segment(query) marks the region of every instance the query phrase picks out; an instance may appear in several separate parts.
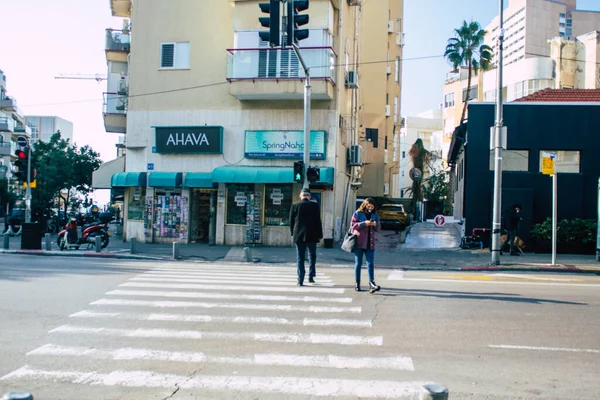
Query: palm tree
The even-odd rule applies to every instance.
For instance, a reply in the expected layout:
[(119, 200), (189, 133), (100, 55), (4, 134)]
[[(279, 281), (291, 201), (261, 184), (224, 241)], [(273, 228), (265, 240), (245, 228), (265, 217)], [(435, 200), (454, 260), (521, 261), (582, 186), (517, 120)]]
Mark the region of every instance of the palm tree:
[(446, 48), (444, 56), (456, 71), (461, 66), (466, 66), (468, 69), (467, 92), (463, 108), (460, 123), (465, 119), (471, 86), (472, 72), (477, 75), (480, 69), (486, 71), (490, 69), (493, 56), (493, 51), (490, 46), (483, 44), (484, 38), (486, 31), (482, 29), (479, 23), (474, 21), (468, 22), (463, 20), (463, 25), (459, 28), (454, 30), (454, 37), (449, 39)]

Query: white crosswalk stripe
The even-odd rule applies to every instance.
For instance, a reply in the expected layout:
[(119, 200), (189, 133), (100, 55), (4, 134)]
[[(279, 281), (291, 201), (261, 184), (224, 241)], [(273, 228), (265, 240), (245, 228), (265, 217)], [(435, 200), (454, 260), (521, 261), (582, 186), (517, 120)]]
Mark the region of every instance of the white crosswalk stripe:
[[(412, 357), (386, 352), (384, 337), (373, 329), (373, 320), (360, 317), (364, 307), (352, 304), (355, 300), (325, 274), (317, 273), (317, 284), (297, 288), (295, 268), (281, 266), (181, 264), (167, 264), (142, 273), (106, 293), (106, 297), (91, 302), (90, 307), (69, 315), (72, 324), (62, 325), (49, 330), (49, 342), (28, 352), (26, 365), (2, 377), (0, 381), (41, 381), (61, 392), (70, 390), (64, 397), (86, 397), (87, 388), (116, 390), (115, 398), (136, 390), (145, 390), (141, 398), (158, 389), (189, 391), (189, 395), (210, 398), (260, 398), (264, 396), (287, 396), (415, 399), (429, 381), (416, 379), (411, 374), (407, 380), (396, 379), (399, 373), (416, 374)], [(380, 380), (363, 378), (383, 374)], [(192, 366), (196, 372), (191, 375), (185, 365)], [(373, 374), (363, 374), (365, 370), (380, 371)], [(128, 388), (126, 392), (118, 392), (119, 388)], [(166, 392), (155, 392), (158, 397)]]

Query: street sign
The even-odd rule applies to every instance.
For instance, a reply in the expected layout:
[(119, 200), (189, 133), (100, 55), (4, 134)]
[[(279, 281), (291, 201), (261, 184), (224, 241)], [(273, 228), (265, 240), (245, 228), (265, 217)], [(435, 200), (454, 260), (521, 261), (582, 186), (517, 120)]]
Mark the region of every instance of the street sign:
[(445, 225), (445, 217), (442, 215), (438, 215), (434, 218), (434, 222), (436, 226), (440, 227)]
[(154, 170), (154, 163), (147, 163), (147, 170), (151, 171)]
[(542, 158), (542, 173), (545, 175), (554, 175), (555, 171), (555, 154), (553, 153), (544, 153), (544, 155)]
[(17, 144), (21, 147), (26, 147), (28, 143), (28, 142), (27, 138), (23, 136), (19, 136), (17, 139)]

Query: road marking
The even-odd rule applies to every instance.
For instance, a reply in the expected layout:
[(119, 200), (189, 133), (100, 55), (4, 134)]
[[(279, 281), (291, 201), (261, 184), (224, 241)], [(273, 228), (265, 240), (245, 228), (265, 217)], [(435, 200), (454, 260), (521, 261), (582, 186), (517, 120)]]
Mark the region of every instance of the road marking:
[[(164, 265), (157, 266), (152, 270), (160, 269), (173, 270), (175, 269), (195, 271), (214, 271), (218, 272), (223, 271), (259, 272), (261, 273), (265, 272), (278, 273), (282, 272), (287, 273), (296, 274), (296, 266), (259, 266), (246, 263), (242, 265), (212, 264), (206, 264), (202, 265), (196, 264), (192, 265), (178, 264), (171, 264), (174, 266)], [(322, 271), (317, 271), (317, 276), (326, 275)]]
[(491, 274), (491, 276), (504, 277), (520, 279), (523, 279), (535, 281), (545, 281), (568, 282), (585, 282), (585, 280), (577, 279), (563, 279), (557, 278), (537, 277), (529, 276), (525, 277), (522, 275), (514, 274), (510, 274), (499, 273), (495, 274)]
[(121, 360), (152, 360), (195, 363), (212, 363), (242, 365), (280, 366), (309, 367), (317, 367), (341, 369), (385, 369), (414, 371), (414, 366), (411, 357), (398, 356), (392, 357), (350, 357), (330, 355), (315, 355), (309, 356), (297, 354), (280, 354), (276, 353), (256, 354), (244, 357), (225, 357), (213, 356), (200, 352), (176, 352), (137, 348), (121, 348), (105, 350), (89, 347), (69, 347), (51, 344), (46, 344), (26, 354), (29, 355), (91, 357), (96, 359)]
[[(213, 276), (201, 276), (163, 275), (159, 276), (153, 275), (141, 275), (141, 276), (129, 279), (132, 281), (146, 281), (169, 282), (196, 283), (217, 284), (243, 284), (247, 286), (256, 285), (267, 287), (270, 285), (285, 286), (296, 286), (296, 279), (283, 280), (273, 278), (269, 279), (251, 278), (229, 279), (217, 278)], [(299, 291), (301, 291), (314, 288), (332, 287), (336, 286), (332, 283), (326, 283), (322, 280), (320, 280), (315, 284), (309, 284), (302, 289), (298, 288)]]
[(309, 292), (313, 293), (338, 294), (343, 294), (346, 290), (342, 288), (320, 288), (311, 286), (301, 287), (279, 287), (268, 285), (257, 287), (242, 285), (238, 286), (234, 285), (222, 285), (190, 283), (164, 283), (166, 280), (153, 280), (148, 283), (147, 278), (134, 278), (130, 280), (139, 281), (125, 283), (118, 285), (121, 287), (156, 288), (185, 289), (213, 290), (228, 291), (248, 291), (271, 292), (300, 293), (305, 293)]
[[(294, 282), (297, 281), (297, 274), (274, 274), (240, 273), (229, 273), (212, 271), (210, 272), (197, 272), (175, 271), (168, 271), (148, 271), (143, 274), (148, 276), (153, 275), (164, 276), (169, 275), (171, 276), (176, 274), (180, 277), (201, 277), (224, 278), (236, 278), (251, 279), (259, 281), (272, 280), (283, 280), (288, 279)], [(332, 283), (330, 278), (317, 276), (316, 279), (320, 282)]]
[(587, 353), (600, 354), (600, 350), (590, 349), (561, 348), (551, 347), (538, 347), (528, 346), (506, 345), (490, 345), (487, 347), (494, 348), (510, 349), (521, 350), (548, 351), (565, 352), (576, 352)]
[(107, 373), (101, 373), (94, 371), (68, 371), (36, 369), (25, 366), (1, 378), (5, 380), (42, 379), (61, 382), (99, 386), (116, 386), (142, 388), (174, 388), (228, 391), (270, 393), (292, 395), (367, 398), (411, 399), (421, 393), (423, 386), (432, 382), (426, 381), (386, 381), (368, 380), (330, 379), (314, 377), (267, 377), (245, 376), (209, 376), (195, 375), (191, 376), (157, 373), (153, 371), (132, 371), (118, 370)]
[(367, 327), (372, 327), (372, 320), (340, 319), (311, 319), (307, 318), (299, 319), (293, 319), (270, 317), (257, 317), (237, 316), (233, 317), (221, 316), (178, 314), (153, 313), (141, 314), (134, 314), (115, 312), (97, 312), (89, 310), (83, 310), (70, 315), (69, 318), (111, 318), (148, 321), (202, 322), (235, 323), (253, 324), (286, 325), (319, 326), (344, 326)]
[(114, 290), (106, 293), (107, 295), (128, 296), (146, 296), (155, 297), (190, 298), (214, 299), (227, 300), (245, 300), (268, 301), (281, 301), (304, 302), (320, 302), (343, 303), (351, 303), (353, 299), (350, 297), (328, 297), (306, 296), (302, 296), (264, 295), (225, 294), (217, 293), (191, 292), (169, 291), (146, 291), (142, 290), (138, 291), (128, 290)]
[(170, 308), (185, 308), (189, 307), (202, 308), (229, 309), (259, 310), (266, 311), (306, 312), (319, 313), (362, 313), (362, 307), (332, 307), (322, 306), (282, 305), (234, 303), (211, 303), (187, 301), (155, 301), (135, 300), (113, 299), (100, 299), (89, 304), (92, 305), (134, 306), (145, 307)]
[[(172, 267), (174, 268), (159, 266), (151, 269), (150, 271), (165, 272), (174, 272), (197, 273), (210, 273), (219, 274), (223, 273), (234, 274), (247, 274), (259, 277), (264, 275), (271, 276), (297, 276), (297, 272), (296, 269), (286, 268), (260, 269), (256, 269), (247, 267), (243, 268), (224, 268), (218, 267), (190, 268)], [(316, 276), (324, 278), (328, 276), (324, 273), (318, 271)]]
[(195, 339), (200, 340), (252, 340), (262, 342), (293, 343), (326, 344), (351, 345), (359, 345), (382, 346), (383, 342), (382, 336), (337, 335), (333, 334), (309, 333), (306, 334), (284, 333), (243, 332), (243, 333), (208, 331), (190, 330), (150, 329), (139, 329), (93, 328), (65, 325), (62, 325), (48, 332), (51, 333), (86, 334), (108, 336), (143, 338)]

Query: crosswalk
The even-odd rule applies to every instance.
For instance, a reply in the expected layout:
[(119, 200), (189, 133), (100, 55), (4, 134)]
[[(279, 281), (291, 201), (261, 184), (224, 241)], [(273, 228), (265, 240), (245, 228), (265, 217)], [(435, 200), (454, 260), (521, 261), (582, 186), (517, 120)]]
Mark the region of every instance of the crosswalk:
[(17, 383), (61, 393), (58, 398), (165, 398), (175, 392), (187, 394), (189, 398), (235, 399), (306, 398), (376, 398), (417, 399), (423, 386), (431, 382), (417, 379), (412, 357), (404, 354), (390, 354), (372, 319), (363, 317), (363, 307), (357, 304), (355, 292), (336, 285), (327, 274), (318, 273), (315, 284), (297, 288), (295, 270), (280, 266), (185, 264), (162, 265), (135, 276), (91, 303), (86, 308), (69, 315), (69, 323), (51, 328), (44, 344), (28, 352), (22, 367), (0, 378), (0, 382)]

